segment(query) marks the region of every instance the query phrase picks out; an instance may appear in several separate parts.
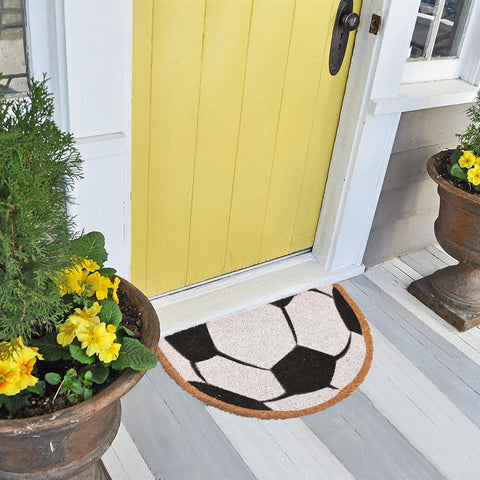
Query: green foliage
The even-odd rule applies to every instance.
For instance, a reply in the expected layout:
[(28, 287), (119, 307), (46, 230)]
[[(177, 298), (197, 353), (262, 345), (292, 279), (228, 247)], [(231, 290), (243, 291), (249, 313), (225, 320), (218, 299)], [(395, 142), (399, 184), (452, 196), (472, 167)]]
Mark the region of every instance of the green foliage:
[(104, 322), (107, 324), (113, 324), (117, 329), (122, 319), (122, 315), (119, 307), (115, 301), (111, 300), (107, 300), (102, 306), (102, 308), (99, 314), (100, 321)]
[(123, 339), (118, 358), (113, 362), (111, 364), (112, 368), (119, 370), (126, 368), (130, 368), (134, 370), (142, 371), (150, 369), (155, 367), (157, 363), (157, 357), (151, 352), (137, 339), (127, 337)]
[(111, 276), (115, 274), (116, 273), (116, 269), (109, 267), (105, 267), (98, 270), (99, 273), (104, 276)]
[(70, 345), (69, 344), (69, 349), (71, 357), (72, 358), (80, 363), (85, 364), (90, 364), (94, 363), (95, 359), (93, 356), (88, 356), (85, 350), (83, 350), (78, 342), (75, 342)]
[(107, 259), (108, 255), (105, 248), (105, 239), (102, 233), (93, 231), (83, 235), (71, 241), (70, 242), (68, 247), (71, 256), (75, 256), (81, 258), (87, 258), (96, 262), (101, 268)]
[(56, 393), (54, 399), (60, 394), (66, 394), (70, 403), (74, 404), (81, 400), (86, 400), (92, 397), (93, 392), (92, 389), (93, 383), (101, 384), (107, 380), (109, 372), (109, 368), (98, 365), (99, 366), (87, 367), (78, 372), (73, 367), (67, 371), (63, 378), (55, 372), (45, 374), (45, 381), (54, 386), (59, 385)]
[(99, 384), (103, 384), (107, 379), (110, 373), (110, 369), (103, 365), (99, 364), (95, 364), (84, 368), (80, 371), (80, 373), (91, 379), (95, 383)]
[(467, 180), (468, 176), (467, 171), (459, 166), (458, 163), (456, 163), (450, 167), (449, 172), (451, 175), (462, 180)]
[(55, 362), (61, 360), (67, 360), (71, 358), (69, 350), (63, 347), (57, 342), (56, 338), (56, 334), (51, 333), (45, 335), (38, 339), (32, 339), (30, 342), (30, 346), (39, 348), (39, 352), (43, 357), (45, 361), (50, 362)]
[(466, 113), (471, 122), (468, 126), (466, 130), (463, 134), (458, 134), (457, 137), (459, 138), (462, 150), (471, 150), (476, 156), (480, 156), (480, 90), (477, 94), (476, 102), (472, 106), (467, 109)]
[(66, 212), (66, 205), (71, 199), (69, 193), (76, 179), (80, 177), (81, 160), (75, 146), (73, 136), (59, 130), (53, 120), (53, 100), (47, 89), (45, 80), (38, 82), (32, 81), (28, 98), (16, 98), (10, 99), (0, 96), (0, 320), (0, 340), (8, 341), (20, 335), (27, 341), (35, 331), (51, 330), (66, 310), (67, 306), (61, 297), (54, 294), (58, 272), (71, 263), (67, 245), (71, 237), (72, 219)]
[(57, 373), (54, 372), (50, 372), (45, 375), (45, 381), (49, 384), (55, 386), (55, 385), (59, 385), (62, 381), (62, 377)]
[(450, 159), (450, 166), (453, 166), (458, 163), (459, 159), (462, 157), (463, 153), (461, 149), (459, 147), (452, 152)]

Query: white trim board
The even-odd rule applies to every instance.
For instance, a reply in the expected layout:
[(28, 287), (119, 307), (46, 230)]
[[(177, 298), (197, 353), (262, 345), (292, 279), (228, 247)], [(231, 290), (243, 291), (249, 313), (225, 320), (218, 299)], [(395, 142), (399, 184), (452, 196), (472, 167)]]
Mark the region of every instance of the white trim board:
[(401, 85), (397, 96), (377, 99), (371, 99), (369, 106), (369, 113), (372, 115), (385, 115), (398, 112), (414, 111), (424, 109), (469, 103), (474, 102), (479, 88), (469, 84), (459, 79), (455, 80), (445, 80)]
[(321, 265), (311, 254), (307, 253), (299, 256), (270, 264), (262, 265), (250, 270), (234, 274), (207, 284), (168, 295), (152, 300), (152, 304), (157, 312), (160, 322), (162, 337), (233, 313), (252, 308), (316, 287), (341, 281), (363, 273), (365, 267), (357, 266), (331, 271), (324, 270)]

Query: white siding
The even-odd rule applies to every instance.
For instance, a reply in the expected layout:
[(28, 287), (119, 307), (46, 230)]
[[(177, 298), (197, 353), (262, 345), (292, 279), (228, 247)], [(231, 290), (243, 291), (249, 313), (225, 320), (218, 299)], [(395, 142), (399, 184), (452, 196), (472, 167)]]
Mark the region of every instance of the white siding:
[(454, 148), (457, 143), (455, 132), (463, 132), (468, 122), (465, 113), (468, 104), (459, 105), (408, 112), (402, 114), (392, 151), (364, 258), (365, 265), (370, 266), (404, 253), (430, 245), (436, 241), (433, 230), (433, 223), (438, 213), (438, 196), (436, 192), (436, 185), (426, 174), (426, 162), (429, 157), (445, 148)]

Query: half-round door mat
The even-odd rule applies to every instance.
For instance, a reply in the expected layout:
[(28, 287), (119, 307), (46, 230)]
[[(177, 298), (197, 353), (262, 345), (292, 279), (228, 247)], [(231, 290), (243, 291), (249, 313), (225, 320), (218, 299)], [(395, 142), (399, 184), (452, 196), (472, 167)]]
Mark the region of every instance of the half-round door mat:
[(235, 314), (184, 330), (161, 339), (158, 351), (159, 360), (169, 375), (184, 389), (205, 403), (236, 414), (267, 419), (296, 417), (324, 410), (351, 395), (365, 379), (372, 361), (373, 351), (372, 338), (368, 324), (359, 308), (339, 284), (310, 290), (248, 311)]

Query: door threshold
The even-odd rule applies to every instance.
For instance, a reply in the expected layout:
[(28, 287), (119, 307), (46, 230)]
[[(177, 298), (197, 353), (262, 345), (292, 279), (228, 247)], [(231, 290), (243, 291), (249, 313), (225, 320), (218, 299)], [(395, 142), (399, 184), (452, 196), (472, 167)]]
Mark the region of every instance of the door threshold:
[(286, 261), (299, 257), (303, 257), (307, 254), (311, 254), (312, 250), (313, 249), (309, 248), (278, 258), (228, 273), (221, 275), (190, 285), (176, 289), (157, 295), (149, 297), (150, 302), (156, 300), (192, 290), (196, 290), (199, 288), (212, 283), (217, 283), (219, 286), (221, 281), (234, 277), (237, 279), (247, 272), (253, 272), (254, 274), (262, 268), (264, 273), (266, 269), (265, 267), (272, 267), (272, 271), (274, 271), (277, 264), (281, 263), (285, 264)]
[(165, 336), (206, 322), (211, 320), (256, 307), (316, 287), (344, 280), (363, 273), (364, 265), (352, 265), (333, 271), (326, 270), (319, 261), (315, 259), (310, 251), (302, 254), (291, 256), (251, 268), (198, 285), (193, 288), (184, 289), (151, 299), (160, 321), (161, 335)]

